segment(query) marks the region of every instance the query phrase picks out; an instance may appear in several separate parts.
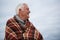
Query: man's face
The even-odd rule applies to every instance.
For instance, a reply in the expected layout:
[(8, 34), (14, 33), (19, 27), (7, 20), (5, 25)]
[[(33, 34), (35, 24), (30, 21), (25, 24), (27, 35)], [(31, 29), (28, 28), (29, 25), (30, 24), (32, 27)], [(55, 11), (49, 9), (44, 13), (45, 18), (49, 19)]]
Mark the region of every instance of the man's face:
[(24, 19), (25, 20), (29, 18), (29, 13), (30, 13), (29, 9), (27, 5), (24, 5), (24, 7), (22, 7), (21, 12), (21, 14)]

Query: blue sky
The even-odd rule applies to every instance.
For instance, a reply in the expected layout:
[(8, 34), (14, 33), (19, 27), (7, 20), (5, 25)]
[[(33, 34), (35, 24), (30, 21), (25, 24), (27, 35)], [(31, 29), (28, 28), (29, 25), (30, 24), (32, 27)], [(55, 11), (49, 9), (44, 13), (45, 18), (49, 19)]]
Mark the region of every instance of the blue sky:
[(43, 34), (44, 40), (60, 40), (60, 30), (59, 32), (60, 28), (60, 0), (0, 0), (0, 40), (3, 40), (4, 39), (5, 31), (4, 33), (5, 29), (5, 25), (7, 20), (12, 17), (16, 14), (15, 10), (16, 6), (20, 3), (27, 3), (29, 7), (31, 12), (30, 15), (30, 19), (29, 19), (37, 29), (40, 33), (41, 31), (42, 36)]

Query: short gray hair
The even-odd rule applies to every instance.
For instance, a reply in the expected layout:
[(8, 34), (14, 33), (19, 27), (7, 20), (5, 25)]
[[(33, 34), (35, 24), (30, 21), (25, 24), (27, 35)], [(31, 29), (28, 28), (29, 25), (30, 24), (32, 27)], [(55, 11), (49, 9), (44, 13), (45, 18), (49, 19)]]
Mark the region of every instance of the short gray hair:
[(17, 5), (16, 9), (16, 13), (20, 12), (19, 11), (20, 8), (21, 10), (22, 4), (21, 3)]
[(21, 8), (25, 6), (22, 5), (28, 5), (25, 3), (21, 3), (17, 5), (16, 9), (16, 13), (20, 12), (19, 11), (19, 9), (23, 9)]

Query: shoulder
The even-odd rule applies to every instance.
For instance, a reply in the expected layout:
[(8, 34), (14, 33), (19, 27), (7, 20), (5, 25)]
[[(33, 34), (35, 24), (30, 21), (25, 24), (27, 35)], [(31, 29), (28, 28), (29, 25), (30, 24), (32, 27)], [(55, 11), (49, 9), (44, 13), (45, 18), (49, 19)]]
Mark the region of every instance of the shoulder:
[(14, 18), (13, 17), (9, 19), (8, 19), (6, 23), (6, 25), (8, 25), (14, 23)]
[(28, 20), (29, 25), (31, 29), (36, 29), (32, 22)]

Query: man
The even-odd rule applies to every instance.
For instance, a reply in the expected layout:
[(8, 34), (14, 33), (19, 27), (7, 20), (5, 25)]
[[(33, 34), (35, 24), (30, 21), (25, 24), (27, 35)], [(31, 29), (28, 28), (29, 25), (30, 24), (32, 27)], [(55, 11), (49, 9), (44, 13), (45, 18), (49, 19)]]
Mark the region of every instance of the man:
[(9, 19), (6, 24), (5, 37), (5, 39), (3, 40), (43, 40), (43, 37), (42, 36), (33, 25), (33, 24), (28, 20), (30, 11), (29, 10), (28, 5), (25, 3), (21, 4), (19, 4), (16, 9), (16, 13), (17, 13), (14, 17)]

